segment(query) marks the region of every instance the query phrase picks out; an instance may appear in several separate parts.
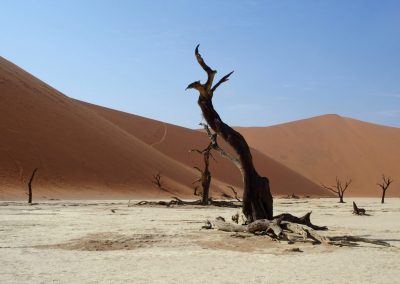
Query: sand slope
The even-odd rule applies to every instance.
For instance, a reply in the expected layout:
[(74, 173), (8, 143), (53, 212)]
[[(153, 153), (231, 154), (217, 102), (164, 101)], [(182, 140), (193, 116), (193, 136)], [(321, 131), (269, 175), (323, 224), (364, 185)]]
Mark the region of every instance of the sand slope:
[[(204, 149), (209, 143), (208, 137), (202, 132), (173, 125), (110, 109), (86, 103), (80, 102), (86, 106), (124, 130), (142, 140), (149, 145), (176, 160), (190, 167), (195, 166), (203, 167), (202, 157), (198, 154), (188, 152), (192, 149)], [(265, 175), (269, 177), (273, 194), (278, 195), (286, 195), (294, 193), (301, 195), (324, 196), (330, 195), (314, 183), (255, 149), (252, 149), (255, 165), (260, 174)], [(215, 161), (211, 161), (210, 166), (212, 174), (214, 177), (228, 184), (235, 185), (240, 192), (242, 180), (239, 170), (229, 161), (219, 156), (216, 152), (214, 155)], [(232, 149), (221, 140), (220, 145), (226, 150), (233, 153)]]
[(195, 177), (196, 172), (154, 149), (132, 135), (120, 129), (105, 119), (70, 98), (65, 96), (4, 59), (0, 58), (0, 118), (0, 157), (0, 198), (10, 198), (23, 196), (24, 185), (33, 168), (39, 167), (36, 183), (36, 197), (80, 197), (125, 196), (123, 197), (147, 195), (158, 196), (160, 192), (150, 182), (152, 175), (158, 171), (162, 172), (165, 180), (175, 193), (188, 194), (188, 187)]
[(400, 182), (400, 129), (396, 128), (377, 125), (335, 115), (326, 115), (269, 127), (239, 128), (252, 147), (286, 165), (317, 183), (334, 184), (336, 175), (344, 179), (348, 177), (353, 179), (352, 187), (348, 191), (348, 195), (365, 196), (376, 196), (381, 194), (376, 184), (381, 178), (382, 173), (389, 175), (395, 180), (387, 192), (389, 196), (400, 196), (399, 186)]
[[(87, 104), (71, 99), (4, 59), (0, 57), (0, 134), (2, 138), (0, 142), (0, 199), (24, 198), (26, 182), (35, 166), (40, 168), (35, 181), (34, 198), (126, 198), (144, 196), (158, 197), (176, 195), (183, 197), (193, 195), (192, 183), (199, 175), (191, 166), (201, 166), (201, 158), (195, 154), (187, 153), (190, 148), (202, 148), (209, 142), (203, 133)], [(315, 184), (291, 170), (260, 153), (255, 153), (255, 160), (261, 172), (270, 176), (274, 194), (289, 194), (314, 195), (325, 194)], [(220, 160), (214, 176), (229, 184), (240, 187), (241, 179), (239, 172), (226, 161)], [(152, 176), (161, 171), (165, 186), (170, 192), (159, 191), (151, 182)], [(224, 183), (214, 179), (212, 186), (212, 196), (219, 197), (222, 191), (229, 191)]]

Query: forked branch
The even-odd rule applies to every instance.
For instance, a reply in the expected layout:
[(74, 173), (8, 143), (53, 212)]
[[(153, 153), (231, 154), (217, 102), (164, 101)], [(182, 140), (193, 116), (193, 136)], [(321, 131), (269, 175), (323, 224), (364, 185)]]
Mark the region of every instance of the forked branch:
[(328, 190), (338, 195), (339, 199), (340, 199), (339, 201), (340, 203), (344, 203), (343, 198), (345, 192), (349, 187), (352, 181), (351, 179), (345, 181), (345, 184), (343, 185), (341, 180), (337, 177), (336, 178), (336, 185), (331, 186), (327, 186), (323, 184), (321, 185), (323, 188)]

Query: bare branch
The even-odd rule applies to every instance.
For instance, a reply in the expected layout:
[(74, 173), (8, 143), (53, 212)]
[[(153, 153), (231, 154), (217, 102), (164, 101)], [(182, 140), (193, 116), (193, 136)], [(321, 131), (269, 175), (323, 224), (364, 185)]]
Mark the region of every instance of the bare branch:
[(345, 182), (345, 184), (344, 188), (341, 189), (342, 193), (343, 194), (348, 188), (352, 181), (350, 178), (349, 180)]
[(229, 76), (235, 71), (232, 71), (226, 75), (219, 80), (214, 86), (215, 87), (212, 87), (211, 91), (212, 95), (216, 89), (223, 83), (229, 80)]
[(206, 83), (203, 85), (207, 92), (209, 92), (211, 88), (213, 81), (214, 78), (217, 71), (211, 69), (204, 61), (198, 50), (198, 49), (200, 45), (198, 44), (196, 47), (195, 52), (196, 58), (201, 67), (202, 67), (207, 74), (208, 78)]
[(188, 152), (192, 153), (190, 152), (196, 152), (200, 154), (203, 154), (204, 149), (203, 151), (196, 149), (192, 149)]
[(334, 193), (339, 194), (339, 190), (335, 190), (334, 188), (336, 187), (330, 187), (326, 186), (323, 184), (320, 185), (325, 189), (329, 190)]
[(203, 171), (199, 168), (196, 166), (192, 167), (197, 170), (201, 173), (203, 173)]
[(228, 185), (227, 187), (231, 189), (233, 193), (236, 200), (240, 202), (242, 202), (238, 197), (238, 193), (237, 192), (233, 186)]
[(210, 139), (212, 144), (212, 148), (220, 153), (221, 156), (228, 159), (233, 162), (238, 169), (242, 172), (243, 172), (243, 168), (241, 163), (240, 160), (234, 157), (225, 151), (218, 145), (217, 140), (217, 135), (212, 133), (208, 125), (204, 123), (200, 123), (203, 127), (207, 133)]

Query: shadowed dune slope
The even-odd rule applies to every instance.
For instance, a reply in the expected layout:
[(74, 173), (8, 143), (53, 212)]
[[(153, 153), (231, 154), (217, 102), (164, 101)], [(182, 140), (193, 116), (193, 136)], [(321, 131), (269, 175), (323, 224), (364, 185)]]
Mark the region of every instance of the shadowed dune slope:
[(342, 179), (352, 178), (353, 182), (346, 195), (361, 196), (378, 196), (382, 193), (376, 184), (381, 181), (381, 177), (383, 173), (392, 177), (394, 181), (387, 192), (387, 196), (400, 196), (400, 129), (378, 125), (336, 115), (324, 115), (318, 117), (267, 127), (238, 128), (243, 134), (252, 147), (282, 163), (317, 183), (323, 183), (327, 185), (334, 185), (336, 175)]
[(151, 196), (156, 197), (171, 196), (171, 193), (160, 192), (151, 182), (153, 173), (161, 172), (168, 189), (181, 196), (191, 195), (191, 184), (197, 174), (194, 170), (168, 157), (81, 104), (57, 91), (6, 60), (0, 57), (0, 165), (0, 199), (24, 198), (26, 182), (35, 166), (39, 168), (34, 184), (34, 198), (99, 198)]
[[(157, 121), (126, 113), (90, 104), (81, 102), (85, 106), (91, 109), (108, 120), (127, 132), (142, 140), (149, 145), (176, 160), (190, 167), (195, 166), (202, 168), (202, 156), (196, 153), (190, 153), (190, 149), (203, 149), (207, 147), (209, 140), (205, 133)], [(300, 195), (325, 196), (331, 195), (322, 189), (317, 185), (283, 165), (277, 162), (256, 150), (252, 149), (255, 164), (257, 169), (260, 173), (269, 177), (273, 194), (278, 195), (286, 195), (294, 193)], [(242, 179), (239, 170), (229, 161), (219, 156), (215, 151), (213, 155), (216, 161), (211, 160), (210, 165), (212, 175), (225, 183), (233, 185), (241, 192)], [(220, 141), (221, 146), (226, 150), (232, 153), (232, 149), (222, 141)], [(229, 189), (227, 193), (231, 193)]]

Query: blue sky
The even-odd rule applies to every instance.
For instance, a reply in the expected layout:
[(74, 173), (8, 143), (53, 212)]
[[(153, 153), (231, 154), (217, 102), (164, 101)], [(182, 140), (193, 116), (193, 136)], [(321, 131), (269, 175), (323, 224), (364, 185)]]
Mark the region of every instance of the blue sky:
[(400, 1), (339, 1), (218, 1), (150, 1), (84, 1), (0, 0), (0, 55), (13, 62), (69, 96), (78, 99), (132, 113), (196, 129), (202, 116), (197, 105), (197, 92), (184, 90), (192, 81), (205, 79), (205, 74), (195, 61), (194, 48), (200, 42), (200, 51), (208, 64), (218, 72), (219, 77), (235, 69), (230, 81), (220, 87), (214, 97), (214, 104), (224, 121), (232, 125), (251, 126), (271, 125), (328, 113), (334, 113), (376, 123), (400, 127)]

